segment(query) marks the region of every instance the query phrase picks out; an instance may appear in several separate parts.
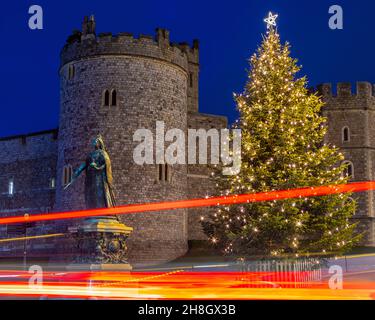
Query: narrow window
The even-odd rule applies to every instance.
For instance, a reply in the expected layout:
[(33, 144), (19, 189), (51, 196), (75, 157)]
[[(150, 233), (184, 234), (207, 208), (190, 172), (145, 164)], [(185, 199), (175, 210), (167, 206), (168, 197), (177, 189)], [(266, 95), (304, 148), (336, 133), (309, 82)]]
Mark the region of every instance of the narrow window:
[(190, 87), (193, 87), (193, 74), (194, 73), (190, 72), (189, 79), (190, 83)]
[(55, 189), (56, 185), (56, 179), (55, 178), (51, 178), (50, 181), (50, 187), (51, 189)]
[(70, 65), (68, 69), (68, 79), (70, 80), (74, 78), (75, 74), (75, 69), (74, 65)]
[(350, 140), (350, 131), (348, 127), (344, 127), (342, 131), (342, 141), (345, 142), (349, 142)]
[(348, 165), (347, 172), (347, 176), (352, 177), (353, 177), (353, 166), (350, 162)]
[(354, 179), (354, 167), (353, 163), (349, 161), (345, 161), (344, 163), (346, 166), (345, 171), (344, 169), (344, 174), (345, 176), (351, 178), (349, 179)]
[(64, 166), (63, 170), (63, 174), (62, 183), (64, 187), (72, 181), (73, 172), (72, 171), (72, 167), (69, 165), (65, 166)]
[(163, 164), (159, 164), (158, 167), (158, 175), (159, 181), (162, 181), (163, 179)]
[(103, 94), (104, 98), (103, 96), (103, 105), (105, 106), (109, 106), (110, 95), (108, 90), (105, 90)]
[(155, 178), (159, 181), (170, 182), (171, 178), (171, 167), (167, 164), (160, 164), (158, 165), (157, 166), (157, 178)]
[(112, 90), (111, 97), (111, 106), (116, 106), (117, 104), (117, 94), (116, 90)]
[(8, 194), (11, 196), (15, 195), (14, 194), (14, 181), (12, 178), (10, 181), (9, 179), (8, 188)]
[(65, 166), (63, 169), (63, 174), (62, 183), (64, 187), (67, 183), (66, 184), (67, 179), (66, 177), (67, 175), (67, 169)]

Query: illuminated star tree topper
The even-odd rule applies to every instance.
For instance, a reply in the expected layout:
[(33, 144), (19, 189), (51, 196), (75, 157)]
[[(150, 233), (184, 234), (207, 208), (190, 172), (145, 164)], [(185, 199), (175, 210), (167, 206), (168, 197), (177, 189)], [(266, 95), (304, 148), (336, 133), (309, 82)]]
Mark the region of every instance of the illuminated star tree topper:
[(273, 29), (273, 27), (276, 27), (276, 20), (278, 16), (277, 14), (272, 14), (274, 13), (270, 12), (268, 13), (268, 17), (264, 19), (264, 21), (267, 25), (267, 29), (270, 30), (268, 29)]
[[(219, 166), (211, 172), (221, 196), (237, 196), (241, 194), (276, 191), (310, 187), (346, 184), (349, 178), (343, 155), (338, 149), (324, 142), (327, 130), (326, 119), (321, 112), (324, 104), (319, 95), (310, 91), (306, 77), (300, 75), (300, 67), (290, 53), (290, 45), (282, 43), (275, 27), (277, 15), (270, 13), (266, 22), (270, 27), (257, 51), (250, 59), (250, 68), (246, 85), (242, 94), (236, 95), (235, 99), (240, 116), (236, 127), (241, 129), (241, 171), (234, 175), (222, 176)], [(225, 206), (219, 206), (208, 219), (204, 218), (202, 224), (206, 234), (216, 248), (221, 249), (224, 254), (243, 256), (274, 257), (297, 257), (303, 254), (339, 254), (347, 251), (357, 244), (361, 237), (352, 218), (356, 210), (356, 201), (350, 198), (350, 194), (340, 194), (319, 197), (290, 199)]]

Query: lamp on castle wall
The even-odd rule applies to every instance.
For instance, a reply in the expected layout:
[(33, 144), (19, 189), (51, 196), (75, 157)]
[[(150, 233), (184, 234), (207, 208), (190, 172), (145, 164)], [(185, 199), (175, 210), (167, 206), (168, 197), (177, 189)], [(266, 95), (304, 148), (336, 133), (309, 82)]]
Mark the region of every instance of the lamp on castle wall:
[[(76, 244), (76, 251), (73, 263), (68, 266), (69, 269), (112, 270), (131, 270), (131, 267), (127, 260), (127, 250), (126, 241), (128, 237), (133, 229), (120, 222), (117, 216), (99, 216), (85, 219), (82, 223), (68, 229), (72, 234)], [(102, 136), (98, 135), (92, 142), (94, 149), (74, 173), (72, 181), (63, 189), (69, 188), (74, 182), (84, 171), (86, 172), (85, 183), (85, 201), (87, 209), (108, 208), (115, 206), (115, 201), (112, 184), (113, 179), (110, 158), (106, 150)]]

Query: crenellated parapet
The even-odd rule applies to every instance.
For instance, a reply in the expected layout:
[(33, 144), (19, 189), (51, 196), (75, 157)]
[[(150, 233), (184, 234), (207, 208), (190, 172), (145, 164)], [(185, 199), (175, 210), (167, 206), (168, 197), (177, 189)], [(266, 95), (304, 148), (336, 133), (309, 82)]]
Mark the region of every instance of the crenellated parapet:
[[(193, 45), (171, 43), (169, 30), (160, 28), (156, 29), (156, 34), (135, 36), (129, 33), (96, 33), (94, 17), (84, 19), (82, 31), (75, 32), (68, 39), (61, 53), (60, 88), (60, 117), (56, 188), (56, 202), (54, 211), (80, 210), (85, 208), (84, 189), (84, 179), (77, 180), (69, 190), (63, 189), (67, 168), (77, 168), (91, 150), (90, 141), (100, 133), (103, 137), (111, 160), (114, 180), (113, 184), (117, 204), (137, 203), (183, 199), (188, 198), (187, 169), (185, 165), (159, 166), (154, 162), (140, 165), (134, 161), (133, 152), (139, 143), (132, 139), (134, 135), (141, 128), (155, 132), (157, 120), (162, 122), (166, 131), (173, 128), (180, 128), (184, 133), (187, 129), (188, 111), (198, 112), (198, 44), (196, 40)], [(149, 261), (153, 259), (164, 261), (172, 260), (184, 254), (188, 248), (187, 219), (188, 212), (185, 208), (176, 212), (166, 214), (131, 217), (121, 217), (124, 223), (134, 228), (129, 244), (129, 257), (138, 261)]]
[(375, 86), (368, 82), (357, 82), (355, 88), (353, 88), (351, 83), (337, 83), (336, 89), (336, 94), (333, 93), (333, 87), (331, 83), (325, 83), (318, 86), (318, 90), (319, 94), (326, 98), (336, 98), (345, 97), (345, 98), (353, 96), (364, 97), (373, 97), (375, 92)]
[(187, 56), (189, 63), (192, 63), (199, 64), (199, 40), (195, 39), (193, 41), (193, 46), (191, 47), (189, 43), (184, 42), (177, 44), (173, 44), (171, 45), (176, 46), (181, 49), (181, 51), (185, 53)]
[(331, 83), (325, 83), (318, 86), (317, 90), (319, 95), (321, 95), (323, 99), (326, 104), (325, 108), (353, 108), (357, 109), (370, 108), (375, 108), (375, 86), (368, 82), (357, 82), (354, 88), (351, 83), (337, 83), (336, 88), (336, 92), (334, 92), (333, 87)]
[(162, 60), (176, 65), (187, 71), (189, 62), (198, 63), (199, 59), (199, 48), (198, 41), (194, 39), (193, 47), (185, 43), (175, 44), (170, 42), (169, 31), (158, 27), (154, 36), (146, 35), (140, 35), (137, 37), (130, 33), (121, 33), (114, 35), (111, 33), (101, 33), (96, 36), (95, 27), (95, 22), (92, 16), (89, 20), (86, 16), (82, 28), (82, 32), (75, 31), (68, 39), (61, 52), (61, 67), (68, 63), (90, 57), (106, 55), (124, 55), (151, 58)]

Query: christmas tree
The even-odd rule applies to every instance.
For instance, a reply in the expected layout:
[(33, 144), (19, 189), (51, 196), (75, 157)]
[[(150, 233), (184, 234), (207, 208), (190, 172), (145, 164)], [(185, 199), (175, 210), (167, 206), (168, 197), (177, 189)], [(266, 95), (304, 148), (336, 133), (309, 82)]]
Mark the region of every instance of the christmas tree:
[[(326, 121), (321, 112), (324, 103), (317, 94), (308, 91), (306, 77), (298, 77), (299, 67), (296, 59), (290, 57), (290, 44), (281, 44), (279, 35), (275, 27), (275, 16), (268, 17), (268, 30), (258, 51), (250, 59), (249, 79), (245, 87), (244, 93), (235, 97), (240, 116), (236, 126), (242, 129), (242, 166), (239, 174), (231, 176), (215, 175), (218, 187), (222, 190), (222, 195), (263, 192), (313, 186), (334, 185), (347, 183), (349, 177), (345, 174), (344, 156), (335, 147), (325, 144)], [(279, 256), (287, 254), (299, 255), (303, 253), (341, 253), (350, 249), (359, 241), (361, 235), (355, 235), (355, 224), (349, 222), (355, 211), (356, 204), (349, 194), (340, 194), (311, 198), (302, 198), (219, 207), (216, 213), (203, 221), (204, 230), (214, 244), (222, 248), (225, 253), (270, 256)]]

